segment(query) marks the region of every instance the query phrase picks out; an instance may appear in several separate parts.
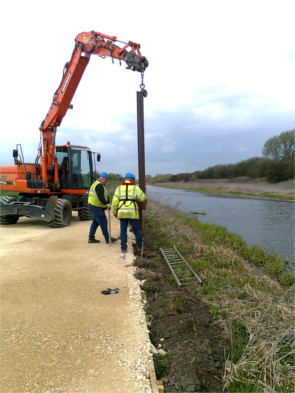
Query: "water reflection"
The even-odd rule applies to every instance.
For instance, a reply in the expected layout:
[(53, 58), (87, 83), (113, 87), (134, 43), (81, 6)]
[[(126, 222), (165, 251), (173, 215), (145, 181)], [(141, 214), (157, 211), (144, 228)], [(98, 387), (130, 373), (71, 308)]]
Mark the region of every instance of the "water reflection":
[(147, 186), (147, 195), (161, 203), (174, 207), (185, 212), (205, 212), (207, 215), (198, 215), (198, 219), (202, 222), (224, 226), (231, 232), (239, 235), (249, 244), (256, 245), (265, 249), (269, 252), (275, 253), (283, 258), (288, 258), (290, 263), (294, 264), (294, 202), (288, 202), (254, 199), (220, 196), (192, 191), (172, 189), (151, 186)]

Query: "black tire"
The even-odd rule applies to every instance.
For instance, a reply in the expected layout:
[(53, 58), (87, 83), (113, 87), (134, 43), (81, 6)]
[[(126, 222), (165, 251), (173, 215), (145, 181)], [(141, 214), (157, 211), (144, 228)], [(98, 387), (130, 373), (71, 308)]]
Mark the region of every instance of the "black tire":
[(13, 215), (7, 215), (5, 216), (0, 216), (0, 225), (9, 225), (16, 224), (18, 222), (19, 218), (19, 216)]
[(59, 228), (67, 226), (69, 226), (71, 222), (72, 214), (72, 210), (71, 205), (69, 201), (65, 199), (58, 199), (57, 202), (56, 206), (54, 208), (54, 218), (53, 220), (49, 222), (49, 226), (53, 228)]
[(87, 221), (92, 219), (90, 212), (88, 208), (88, 207), (80, 209), (78, 211), (78, 216), (81, 221)]
[(12, 196), (3, 196), (1, 197), (0, 198), (1, 202), (7, 203), (11, 203), (9, 202), (16, 200), (16, 198)]
[[(19, 216), (17, 215), (6, 215), (2, 216), (1, 214), (0, 219), (0, 225), (11, 225), (16, 224), (19, 219)], [(0, 197), (0, 202), (6, 204), (11, 202), (11, 201), (15, 200), (15, 198), (11, 196), (3, 196), (5, 197)]]

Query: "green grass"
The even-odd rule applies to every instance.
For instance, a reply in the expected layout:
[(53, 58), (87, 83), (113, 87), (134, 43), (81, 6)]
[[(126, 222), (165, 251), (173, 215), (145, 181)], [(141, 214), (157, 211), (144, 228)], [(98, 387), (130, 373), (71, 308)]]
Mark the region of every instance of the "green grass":
[[(293, 273), (287, 269), (287, 260), (283, 260), (276, 254), (266, 252), (264, 249), (256, 246), (249, 245), (239, 236), (228, 232), (224, 227), (211, 224), (205, 224), (192, 217), (188, 217), (184, 215), (178, 214), (180, 221), (184, 224), (198, 232), (203, 244), (209, 246), (213, 244), (216, 247), (220, 247), (231, 250), (236, 253), (236, 255), (250, 263), (262, 268), (264, 271), (284, 285), (292, 285), (295, 281), (295, 277)], [(206, 256), (206, 259), (214, 258), (214, 250), (209, 250)], [(187, 244), (182, 244), (180, 247), (186, 251), (189, 251)], [(230, 263), (227, 257), (222, 263)]]
[[(287, 268), (286, 263), (274, 254), (268, 254), (263, 249), (247, 245), (239, 236), (230, 234), (225, 228), (209, 224), (203, 224), (196, 219), (167, 206), (162, 206), (150, 200), (144, 215), (150, 231), (145, 242), (152, 238), (150, 246), (157, 250), (175, 245), (203, 281), (203, 285), (197, 291), (196, 296), (200, 296), (207, 303), (213, 317), (224, 327), (225, 337), (223, 344), (225, 352), (224, 369), (224, 386), (226, 392), (263, 392), (264, 385), (269, 387), (269, 391), (278, 392), (291, 392), (293, 387), (291, 363), (294, 358), (291, 354), (292, 346), (291, 342), (294, 318), (293, 303), (289, 294), (294, 289), (295, 275)], [(172, 300), (174, 307), (182, 308), (177, 298)], [(171, 282), (175, 280), (169, 272)]]
[(8, 196), (12, 195), (11, 196), (17, 195), (20, 193), (11, 191), (6, 191), (0, 190), (0, 196)]
[(157, 379), (161, 379), (166, 369), (169, 355), (154, 354), (153, 357), (155, 369)]

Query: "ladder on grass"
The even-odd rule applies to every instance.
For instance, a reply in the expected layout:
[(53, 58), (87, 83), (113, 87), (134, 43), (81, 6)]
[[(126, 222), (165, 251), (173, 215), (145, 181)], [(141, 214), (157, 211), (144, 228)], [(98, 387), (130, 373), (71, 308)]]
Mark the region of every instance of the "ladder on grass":
[(179, 287), (190, 283), (197, 282), (202, 285), (202, 281), (196, 273), (185, 259), (177, 249), (174, 245), (173, 248), (159, 248), (170, 270), (171, 271), (176, 282)]

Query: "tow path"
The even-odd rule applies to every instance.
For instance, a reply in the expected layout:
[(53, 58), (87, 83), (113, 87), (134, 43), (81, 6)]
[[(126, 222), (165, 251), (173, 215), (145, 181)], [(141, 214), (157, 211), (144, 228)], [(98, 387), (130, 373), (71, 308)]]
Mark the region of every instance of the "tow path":
[[(1, 337), (2, 341), (1, 358), (1, 393), (24, 392), (49, 393), (59, 392), (104, 393), (157, 393), (156, 387), (151, 378), (153, 368), (151, 348), (139, 282), (134, 278), (133, 254), (128, 252), (124, 260), (120, 260), (120, 248), (119, 241), (110, 245), (105, 244), (99, 229), (96, 237), (102, 242), (98, 244), (88, 244), (89, 221), (82, 222), (74, 215), (72, 224), (68, 227), (55, 229), (49, 228), (43, 221), (21, 218), (16, 225), (0, 226), (1, 246)], [(119, 233), (119, 222), (112, 217), (112, 236), (117, 237)], [(106, 296), (101, 292), (109, 288), (119, 288)]]

